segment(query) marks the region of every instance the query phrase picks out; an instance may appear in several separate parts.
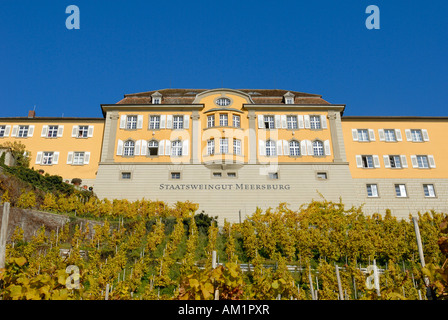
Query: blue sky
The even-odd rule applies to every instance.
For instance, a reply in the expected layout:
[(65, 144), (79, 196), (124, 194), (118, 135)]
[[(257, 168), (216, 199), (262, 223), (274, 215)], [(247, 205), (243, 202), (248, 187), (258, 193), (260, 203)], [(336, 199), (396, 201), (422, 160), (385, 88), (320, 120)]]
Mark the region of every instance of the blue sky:
[[(446, 97), (448, 82), (448, 3), (440, 1), (355, 0), (333, 1), (156, 1), (118, 0), (114, 1), (56, 0), (0, 0), (0, 117), (23, 116), (36, 105), (37, 116), (101, 117), (100, 104), (117, 103), (125, 94), (167, 88), (219, 88), (284, 89), (320, 94), (329, 102), (347, 105), (345, 115), (448, 116)], [(69, 30), (65, 28), (66, 7), (73, 4), (80, 8), (81, 30)], [(365, 26), (367, 6), (374, 4), (380, 8), (381, 30), (368, 30)]]

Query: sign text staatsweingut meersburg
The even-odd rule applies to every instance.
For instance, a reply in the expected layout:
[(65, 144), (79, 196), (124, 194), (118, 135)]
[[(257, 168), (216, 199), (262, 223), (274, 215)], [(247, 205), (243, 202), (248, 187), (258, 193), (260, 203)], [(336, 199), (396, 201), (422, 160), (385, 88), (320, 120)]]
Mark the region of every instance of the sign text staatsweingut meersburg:
[(159, 190), (169, 191), (176, 190), (192, 191), (193, 190), (202, 190), (235, 191), (242, 191), (246, 190), (259, 191), (264, 190), (268, 191), (273, 190), (290, 190), (290, 184), (254, 184), (232, 183), (234, 184), (159, 184)]

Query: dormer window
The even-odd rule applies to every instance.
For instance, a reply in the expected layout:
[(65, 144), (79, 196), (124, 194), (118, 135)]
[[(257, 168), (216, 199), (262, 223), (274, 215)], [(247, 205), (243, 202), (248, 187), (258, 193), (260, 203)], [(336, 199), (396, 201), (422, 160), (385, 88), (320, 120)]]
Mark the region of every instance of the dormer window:
[(294, 104), (294, 96), (291, 92), (287, 92), (283, 97), (284, 97), (284, 103), (287, 104)]
[(152, 98), (152, 103), (155, 104), (161, 104), (161, 98)]
[(158, 92), (155, 92), (155, 93), (151, 95), (152, 99), (152, 104), (161, 104), (162, 96), (163, 95)]
[(285, 100), (285, 104), (293, 104), (294, 100), (293, 98), (286, 98)]

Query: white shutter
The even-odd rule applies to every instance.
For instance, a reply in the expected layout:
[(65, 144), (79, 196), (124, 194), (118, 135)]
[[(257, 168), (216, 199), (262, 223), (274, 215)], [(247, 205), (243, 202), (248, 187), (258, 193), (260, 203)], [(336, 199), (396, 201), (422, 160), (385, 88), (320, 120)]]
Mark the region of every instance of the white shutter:
[(353, 141), (358, 141), (358, 130), (356, 129), (352, 129), (352, 135)]
[(117, 155), (123, 155), (123, 140), (118, 140), (117, 143)]
[(330, 140), (325, 140), (324, 143), (324, 147), (325, 155), (329, 156), (331, 155)]
[(148, 147), (148, 142), (145, 140), (141, 140), (141, 154), (142, 156), (146, 156), (147, 155)]
[(167, 129), (172, 129), (173, 125), (173, 115), (167, 115), (167, 119), (166, 126)]
[(59, 154), (59, 152), (54, 152), (53, 155), (53, 164), (58, 164)]
[(281, 120), (282, 128), (285, 129), (287, 128), (287, 116), (285, 115), (281, 115)]
[(395, 132), (397, 141), (402, 141), (402, 137), (401, 130), (399, 129), (395, 129)]
[(127, 116), (125, 115), (121, 115), (120, 122), (120, 129), (125, 129), (126, 127), (126, 120)]
[(407, 195), (405, 185), (401, 184), (399, 186), (400, 192), (400, 196), (402, 197), (406, 197)]
[(277, 147), (277, 155), (280, 156), (278, 155), (283, 155), (283, 153), (282, 140), (278, 140), (276, 143)]
[(41, 137), (47, 137), (48, 131), (48, 125), (43, 125), (41, 135)]
[(143, 115), (138, 115), (137, 118), (137, 129), (142, 129), (143, 125)]
[(61, 137), (63, 136), (64, 126), (65, 125), (62, 125), (58, 126), (58, 128), (57, 137)]
[(401, 160), (401, 164), (403, 168), (408, 168), (408, 166), (407, 159), (405, 155), (402, 155), (400, 156)]
[(434, 157), (433, 155), (428, 155), (428, 160), (430, 168), (434, 168), (436, 167)]
[(321, 120), (321, 125), (323, 129), (327, 129), (327, 120), (326, 115), (322, 115), (320, 116)]
[(374, 130), (372, 129), (368, 129), (369, 135), (369, 139), (370, 141), (374, 141), (376, 140)]
[(275, 122), (275, 128), (281, 128), (281, 117), (280, 115), (276, 115), (274, 116)]
[(356, 155), (356, 163), (358, 168), (362, 168), (363, 167), (362, 160), (362, 156), (360, 155)]
[(94, 127), (95, 126), (88, 126), (88, 137), (93, 137)]
[(34, 125), (30, 125), (29, 128), (28, 133), (28, 137), (32, 137), (33, 135), (35, 126)]
[(307, 155), (307, 149), (306, 140), (302, 140), (301, 142), (300, 140), (300, 152), (302, 156), (303, 154), (303, 156)]
[(36, 162), (34, 163), (38, 164), (41, 164), (43, 152), (37, 152), (36, 158)]
[(411, 155), (410, 158), (411, 156), (411, 161), (413, 169), (414, 168), (418, 168), (418, 164), (416, 155)]
[(89, 164), (90, 160), (90, 152), (85, 152), (84, 155), (84, 162), (82, 163), (86, 164)]
[(407, 141), (412, 141), (412, 139), (411, 130), (409, 129), (405, 129), (405, 133)]
[(161, 115), (160, 118), (160, 129), (165, 129), (166, 127), (166, 115)]
[(169, 140), (165, 140), (165, 155), (170, 156), (171, 154), (171, 141)]
[(165, 140), (161, 140), (160, 142), (159, 140), (158, 155), (160, 156), (165, 154)]
[(67, 157), (67, 164), (72, 164), (73, 162), (73, 158), (74, 152), (68, 152)]
[(390, 168), (390, 160), (388, 155), (383, 155), (383, 159), (385, 168)]
[(190, 115), (184, 115), (184, 120), (183, 118), (184, 122), (184, 129), (189, 129), (189, 123)]
[(378, 193), (377, 186), (376, 184), (372, 184), (371, 187), (372, 197), (378, 197)]
[(312, 142), (310, 140), (306, 140), (307, 150), (308, 155), (314, 155), (314, 152)]
[(141, 140), (137, 140), (135, 143), (135, 147), (134, 154), (136, 155), (140, 155), (141, 144)]
[(285, 140), (283, 140), (283, 151), (284, 155), (290, 155), (289, 141)]
[(421, 131), (422, 131), (423, 140), (425, 141), (429, 141), (429, 137), (428, 133), (426, 129), (422, 129)]
[(184, 156), (188, 156), (189, 152), (189, 140), (183, 140), (182, 143), (182, 155)]
[(374, 167), (376, 168), (380, 168), (380, 164), (379, 157), (378, 155), (373, 155)]
[(310, 116), (308, 115), (304, 115), (304, 125), (306, 129), (310, 129)]
[(264, 121), (264, 116), (262, 115), (258, 115), (258, 128), (260, 129), (265, 128)]
[(16, 137), (18, 133), (18, 129), (19, 127), (18, 125), (14, 125), (12, 128), (11, 138), (12, 137)]
[(298, 115), (298, 125), (299, 129), (303, 129), (304, 127), (304, 119), (303, 115)]
[(259, 141), (259, 155), (262, 156), (266, 155), (265, 142), (266, 141), (260, 140)]
[(72, 132), (71, 137), (77, 137), (78, 131), (78, 126), (73, 126), (72, 128)]
[(384, 129), (378, 129), (379, 136), (379, 140), (381, 141), (385, 141), (385, 136)]
[(11, 126), (9, 125), (8, 124), (5, 128), (5, 130), (4, 137), (8, 137), (10, 133), (11, 129)]

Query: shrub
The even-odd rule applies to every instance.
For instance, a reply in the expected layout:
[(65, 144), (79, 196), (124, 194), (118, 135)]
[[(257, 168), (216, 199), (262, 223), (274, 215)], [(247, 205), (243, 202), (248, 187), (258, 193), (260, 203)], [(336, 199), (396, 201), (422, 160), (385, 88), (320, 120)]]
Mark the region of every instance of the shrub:
[(36, 197), (34, 191), (24, 192), (24, 189), (17, 201), (17, 207), (24, 208), (24, 209), (29, 208), (34, 208), (36, 205)]

